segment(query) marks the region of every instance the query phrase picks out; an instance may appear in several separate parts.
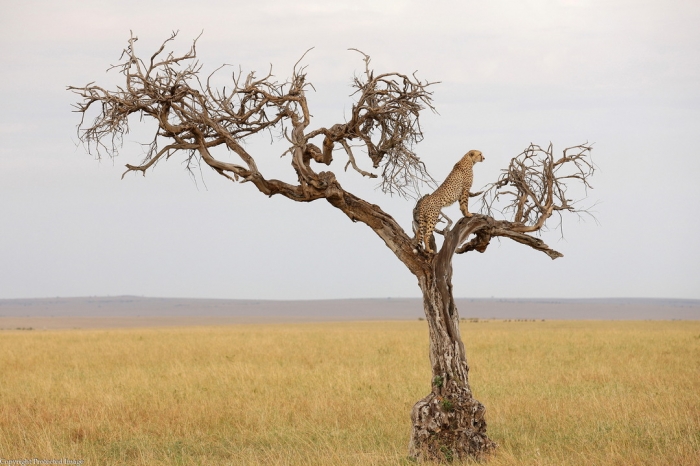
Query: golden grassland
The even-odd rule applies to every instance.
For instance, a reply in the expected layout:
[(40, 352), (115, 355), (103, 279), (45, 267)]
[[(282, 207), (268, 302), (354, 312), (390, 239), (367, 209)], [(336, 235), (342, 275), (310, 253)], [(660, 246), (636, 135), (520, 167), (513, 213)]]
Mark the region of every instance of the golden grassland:
[[(411, 405), (429, 391), (430, 376), (426, 322), (415, 321), (138, 329), (40, 331), (0, 331), (0, 459), (81, 459), (87, 464), (171, 465), (176, 464), (287, 465), (373, 465), (412, 464), (406, 459)], [(700, 321), (630, 322), (573, 321), (493, 322), (462, 322), (462, 335), (469, 353), (471, 385), (477, 398), (486, 405), (490, 436), (501, 445), (490, 465), (700, 465)]]

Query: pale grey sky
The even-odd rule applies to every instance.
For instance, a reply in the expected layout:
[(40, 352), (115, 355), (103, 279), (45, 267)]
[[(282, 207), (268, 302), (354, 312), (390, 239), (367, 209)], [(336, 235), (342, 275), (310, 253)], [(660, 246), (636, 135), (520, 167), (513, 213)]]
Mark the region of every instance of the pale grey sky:
[[(0, 29), (2, 66), (0, 84), (0, 298), (136, 294), (149, 296), (292, 299), (419, 296), (416, 280), (365, 225), (354, 224), (324, 201), (301, 205), (282, 198), (267, 198), (246, 185), (237, 185), (206, 171), (195, 185), (177, 159), (160, 165), (144, 178), (132, 174), (121, 181), (124, 164), (140, 161), (139, 130), (128, 136), (118, 159), (97, 162), (75, 143), (78, 118), (69, 105), (76, 99), (64, 87), (93, 81), (112, 86), (119, 77), (104, 70), (117, 61), (132, 29), (143, 55), (151, 54), (173, 29), (181, 32), (172, 49), (183, 50), (203, 30), (197, 49), (207, 71), (227, 62), (264, 73), (272, 62), (275, 75), (283, 81), (305, 49), (316, 47), (306, 58), (308, 77), (318, 91), (309, 96), (317, 126), (341, 122), (351, 103), (349, 82), (363, 64), (351, 46), (371, 55), (376, 71), (418, 72), (420, 78), (443, 82), (435, 87), (435, 103), (440, 115), (423, 114), (426, 140), (416, 148), (435, 178), (442, 179), (465, 151), (479, 148), (487, 158), (475, 173), (475, 187), (491, 182), (508, 162), (531, 142), (560, 149), (588, 141), (595, 143), (593, 157), (598, 167), (589, 199), (601, 224), (566, 217), (564, 241), (553, 231), (543, 238), (565, 256), (553, 262), (545, 255), (507, 241), (494, 242), (484, 255), (473, 253), (455, 259), (454, 293), (464, 297), (655, 297), (700, 298), (699, 184), (700, 154), (700, 4), (696, 1), (370, 1), (53, 1), (3, 1)], [(407, 229), (413, 204), (375, 192), (374, 183), (349, 174), (343, 178), (344, 187), (385, 207)], [(261, 142), (250, 147), (265, 157), (263, 165), (283, 177), (291, 174), (277, 155), (286, 148)]]

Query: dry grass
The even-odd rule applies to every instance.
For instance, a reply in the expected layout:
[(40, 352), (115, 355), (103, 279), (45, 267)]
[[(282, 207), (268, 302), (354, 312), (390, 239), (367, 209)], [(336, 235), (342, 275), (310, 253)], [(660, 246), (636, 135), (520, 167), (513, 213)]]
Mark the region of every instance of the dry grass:
[[(122, 330), (0, 331), (0, 459), (57, 458), (83, 459), (88, 464), (378, 465), (406, 464), (410, 407), (430, 389), (426, 323), (417, 322), (339, 323)], [(501, 446), (490, 465), (700, 465), (700, 322), (492, 322), (461, 325), (470, 358), (472, 383), (478, 398), (487, 406), (490, 434)]]

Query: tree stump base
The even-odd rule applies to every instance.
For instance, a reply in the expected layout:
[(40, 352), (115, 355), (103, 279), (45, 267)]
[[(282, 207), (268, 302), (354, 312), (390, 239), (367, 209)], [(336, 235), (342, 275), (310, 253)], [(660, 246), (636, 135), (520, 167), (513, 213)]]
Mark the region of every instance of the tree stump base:
[(411, 412), (412, 426), (411, 440), (409, 446), (409, 455), (419, 461), (450, 462), (456, 460), (473, 459), (479, 461), (483, 460), (497, 448), (497, 444), (486, 436), (485, 408), (481, 403), (473, 398), (469, 389), (454, 387), (446, 390), (436, 386), (436, 390), (415, 404)]

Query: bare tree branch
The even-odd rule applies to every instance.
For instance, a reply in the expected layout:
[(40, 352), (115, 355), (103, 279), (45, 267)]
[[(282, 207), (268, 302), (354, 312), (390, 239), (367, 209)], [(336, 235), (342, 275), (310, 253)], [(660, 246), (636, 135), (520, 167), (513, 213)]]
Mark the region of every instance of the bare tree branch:
[(419, 112), (426, 108), (435, 111), (432, 101), (432, 93), (426, 89), (435, 83), (421, 81), (415, 77), (397, 73), (386, 73), (375, 76), (370, 66), (370, 56), (356, 49), (351, 49), (363, 55), (365, 64), (364, 75), (355, 77), (353, 85), (356, 89), (357, 103), (352, 107), (351, 118), (347, 125), (347, 134), (350, 138), (357, 137), (365, 143), (369, 156), (373, 163), (374, 168), (382, 167), (382, 181), (380, 185), (383, 192), (400, 195), (404, 197), (416, 197), (419, 193), (418, 187), (425, 182), (435, 184), (433, 179), (413, 150), (413, 146), (424, 138), (419, 120)]
[[(308, 51), (295, 64), (290, 78), (283, 82), (274, 81), (271, 68), (262, 78), (253, 73), (231, 72), (229, 84), (222, 88), (214, 88), (211, 78), (229, 65), (223, 65), (200, 81), (202, 66), (197, 59), (195, 39), (187, 51), (179, 55), (166, 50), (178, 36), (174, 31), (145, 62), (136, 51), (137, 38), (132, 33), (118, 63), (108, 68), (123, 74), (125, 85), (109, 90), (91, 83), (81, 87), (67, 87), (81, 98), (75, 110), (82, 115), (77, 134), (88, 150), (98, 156), (117, 157), (132, 116), (155, 122), (158, 127), (140, 163), (126, 165), (126, 172), (140, 172), (144, 174), (159, 162), (183, 153), (188, 170), (205, 165), (232, 181), (251, 182), (265, 195), (279, 194), (296, 201), (308, 202), (325, 197), (352, 219), (363, 221), (377, 231), (388, 227), (394, 232), (391, 246), (406, 261), (413, 262), (411, 240), (392, 218), (375, 206), (360, 209), (358, 202), (342, 189), (332, 171), (316, 172), (310, 162), (332, 165), (334, 144), (339, 143), (349, 156), (348, 164), (363, 176), (374, 178), (378, 176), (361, 168), (349, 141), (359, 140), (375, 168), (382, 166), (382, 186), (386, 192), (403, 194), (429, 178), (423, 164), (411, 150), (413, 144), (422, 138), (419, 122), (419, 111), (425, 108), (433, 109), (427, 83), (396, 73), (375, 74), (369, 67), (369, 57), (365, 55), (365, 79), (355, 78), (356, 98), (350, 121), (308, 131), (311, 119), (305, 92), (313, 86), (306, 81), (305, 67), (299, 65)], [(255, 157), (245, 149), (247, 138), (264, 133), (275, 139), (286, 139), (289, 144), (282, 154), (291, 154), (290, 165), (297, 177), (297, 184), (266, 178), (258, 167)], [(223, 146), (238, 160), (231, 162), (216, 157), (211, 150)], [(311, 142), (315, 136), (323, 136), (322, 149)]]
[[(177, 32), (173, 32), (146, 63), (138, 57), (135, 46), (138, 39), (132, 34), (118, 64), (109, 67), (124, 75), (126, 86), (109, 91), (92, 83), (82, 87), (68, 87), (83, 99), (75, 108), (83, 115), (78, 131), (80, 139), (99, 157), (103, 154), (113, 157), (117, 155), (125, 134), (129, 133), (129, 117), (134, 114), (153, 118), (160, 128), (139, 165), (127, 165), (127, 171), (147, 171), (163, 156), (185, 151), (189, 163), (201, 155), (198, 149), (202, 144), (208, 148), (223, 145), (242, 159), (242, 164), (226, 165), (219, 173), (235, 180), (261, 176), (253, 158), (240, 149), (244, 138), (265, 131), (281, 135), (285, 134), (292, 145), (285, 151), (292, 154), (292, 165), (301, 183), (319, 188), (318, 175), (309, 168), (309, 160), (330, 164), (334, 143), (340, 143), (348, 154), (350, 166), (363, 176), (378, 177), (360, 168), (348, 141), (360, 139), (375, 168), (382, 168), (380, 186), (384, 192), (407, 196), (418, 192), (420, 184), (433, 181), (412, 147), (423, 138), (418, 113), (425, 108), (434, 109), (427, 87), (433, 84), (398, 73), (386, 73), (375, 76), (369, 67), (370, 57), (363, 53), (366, 73), (354, 80), (356, 102), (353, 106), (349, 122), (306, 132), (311, 119), (305, 95), (307, 87), (305, 68), (298, 66), (308, 50), (294, 66), (292, 77), (282, 84), (273, 80), (271, 71), (261, 79), (252, 72), (245, 75), (241, 72), (231, 74), (231, 86), (221, 90), (211, 87), (211, 77), (227, 65), (217, 68), (203, 83), (198, 79), (202, 68), (196, 57), (196, 38), (185, 54), (164, 53), (166, 46), (177, 38)], [(85, 118), (95, 104), (100, 107), (94, 121), (86, 125)], [(323, 152), (309, 142), (317, 135), (324, 135)], [(170, 139), (164, 152), (159, 146), (162, 139)]]
[[(580, 197), (585, 197), (590, 186), (589, 181), (594, 172), (594, 166), (590, 158), (592, 146), (587, 144), (579, 145), (564, 149), (562, 157), (555, 160), (551, 143), (546, 150), (537, 145), (531, 144), (526, 150), (511, 160), (509, 167), (504, 170), (497, 181), (488, 185), (484, 190), (482, 198), (481, 212), (492, 216), (495, 210), (505, 214), (512, 214), (513, 231), (526, 232), (534, 232), (540, 230), (555, 211), (559, 216), (562, 211), (577, 212), (588, 212), (577, 207), (578, 200), (569, 198), (568, 190), (574, 182), (584, 189)], [(561, 221), (557, 227), (561, 228)]]
[[(547, 254), (552, 260), (564, 255), (551, 248), (540, 239), (526, 234), (539, 232), (547, 226), (547, 221), (555, 212), (561, 217), (557, 227), (562, 231), (561, 213), (565, 211), (576, 213), (589, 213), (575, 205), (580, 201), (569, 198), (569, 189), (578, 187), (582, 191), (578, 194), (583, 197), (591, 187), (589, 180), (595, 169), (590, 157), (591, 145), (585, 144), (566, 148), (559, 159), (554, 158), (551, 143), (545, 151), (539, 146), (531, 144), (526, 150), (511, 160), (508, 169), (503, 171), (496, 182), (490, 184), (480, 193), (470, 193), (470, 197), (482, 194), (482, 213), (471, 220), (463, 217), (452, 230), (444, 232), (445, 240), (439, 253), (440, 261), (445, 263), (454, 255), (472, 251), (485, 252), (493, 236), (506, 237)], [(497, 220), (493, 218), (493, 210), (498, 210), (505, 215), (511, 214), (511, 218)]]
[[(363, 75), (354, 77), (353, 86), (356, 90), (353, 95), (357, 100), (352, 107), (350, 120), (343, 124), (337, 124), (329, 128), (320, 128), (307, 134), (307, 141), (319, 135), (324, 135), (324, 149), (336, 143), (349, 147), (349, 141), (359, 139), (365, 148), (374, 168), (381, 168), (381, 181), (379, 185), (383, 192), (409, 198), (417, 198), (422, 184), (435, 184), (434, 180), (429, 174), (425, 166), (413, 150), (414, 145), (424, 139), (419, 120), (419, 113), (426, 108), (435, 111), (432, 102), (432, 93), (428, 89), (434, 82), (424, 82), (413, 76), (393, 72), (376, 75), (370, 67), (370, 56), (356, 49), (350, 49), (358, 52), (364, 57), (365, 69)], [(367, 172), (358, 168), (352, 150), (347, 150), (350, 166), (364, 176), (372, 176)]]
[(348, 166), (352, 166), (356, 171), (364, 176), (372, 178), (377, 178), (377, 175), (365, 171), (359, 168), (356, 163), (351, 147), (345, 139), (341, 139), (340, 142), (347, 154), (349, 158), (348, 162), (345, 167), (346, 172)]

